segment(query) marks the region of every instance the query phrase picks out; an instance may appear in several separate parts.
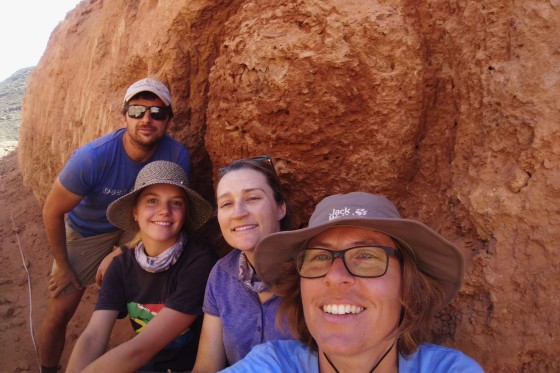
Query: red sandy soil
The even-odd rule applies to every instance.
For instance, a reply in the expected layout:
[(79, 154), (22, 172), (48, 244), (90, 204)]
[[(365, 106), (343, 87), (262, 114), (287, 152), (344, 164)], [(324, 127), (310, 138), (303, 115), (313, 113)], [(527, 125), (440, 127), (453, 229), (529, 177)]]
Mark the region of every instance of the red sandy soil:
[[(52, 261), (41, 216), (41, 206), (35, 198), (30, 188), (23, 186), (22, 177), (17, 166), (17, 149), (0, 158), (0, 260), (1, 264), (0, 277), (0, 372), (37, 372), (39, 368), (37, 349), (39, 328), (46, 311), (49, 296), (46, 289)], [(89, 286), (79, 307), (67, 330), (66, 346), (61, 363), (62, 368), (59, 372), (63, 372), (75, 341), (89, 320), (97, 295), (96, 286)], [(129, 320), (118, 320), (109, 345), (113, 346), (131, 337), (132, 331)]]

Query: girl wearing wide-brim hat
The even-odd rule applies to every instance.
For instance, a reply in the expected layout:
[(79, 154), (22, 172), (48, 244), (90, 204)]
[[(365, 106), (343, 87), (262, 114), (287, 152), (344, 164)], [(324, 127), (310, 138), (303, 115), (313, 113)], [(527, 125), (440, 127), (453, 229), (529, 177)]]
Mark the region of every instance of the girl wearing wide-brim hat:
[[(132, 248), (115, 257), (104, 275), (99, 297), (91, 320), (74, 347), (67, 371), (116, 372), (148, 371), (152, 372), (185, 371), (191, 370), (196, 356), (202, 318), (202, 305), (207, 277), (216, 259), (213, 250), (196, 243), (189, 233), (199, 228), (212, 216), (212, 206), (197, 193), (189, 188), (187, 175), (179, 165), (165, 161), (157, 161), (148, 164), (138, 174), (133, 191), (113, 202), (106, 211), (109, 221), (120, 229), (139, 232)], [(137, 336), (104, 354), (110, 333), (116, 319), (128, 314)]]
[(462, 285), (464, 273), (463, 256), (455, 246), (421, 222), (402, 218), (393, 204), (384, 197), (361, 192), (328, 196), (317, 205), (307, 228), (269, 235), (259, 242), (254, 253), (255, 268), (259, 276), (282, 300), (279, 312), (279, 321), (285, 321), (299, 341), (273, 341), (256, 347), (241, 361), (229, 368), (224, 372), (298, 372), (315, 373), (376, 372), (391, 373), (404, 372), (457, 373), (461, 372), (478, 373), (483, 372), (478, 363), (458, 350), (427, 343), (432, 319), (437, 312), (454, 298)]

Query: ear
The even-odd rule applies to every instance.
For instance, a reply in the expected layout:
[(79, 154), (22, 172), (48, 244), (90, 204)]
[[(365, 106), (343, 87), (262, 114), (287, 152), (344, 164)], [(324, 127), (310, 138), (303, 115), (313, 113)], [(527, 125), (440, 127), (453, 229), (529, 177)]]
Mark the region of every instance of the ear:
[(282, 202), (281, 205), (278, 206), (277, 213), (277, 220), (279, 221), (283, 219), (285, 217), (286, 213), (286, 203), (284, 202)]
[(138, 217), (137, 208), (135, 205), (132, 209), (132, 211), (133, 217), (136, 222), (138, 222)]

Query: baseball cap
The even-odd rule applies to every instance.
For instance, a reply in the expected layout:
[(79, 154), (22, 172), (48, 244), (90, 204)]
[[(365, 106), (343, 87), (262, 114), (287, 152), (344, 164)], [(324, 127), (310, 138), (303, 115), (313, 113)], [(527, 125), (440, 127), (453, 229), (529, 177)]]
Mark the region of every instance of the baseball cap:
[(164, 84), (157, 80), (150, 78), (144, 78), (132, 84), (127, 90), (124, 97), (124, 103), (128, 102), (133, 96), (141, 92), (151, 92), (155, 94), (163, 101), (166, 106), (171, 106), (171, 97), (170, 93), (168, 89)]

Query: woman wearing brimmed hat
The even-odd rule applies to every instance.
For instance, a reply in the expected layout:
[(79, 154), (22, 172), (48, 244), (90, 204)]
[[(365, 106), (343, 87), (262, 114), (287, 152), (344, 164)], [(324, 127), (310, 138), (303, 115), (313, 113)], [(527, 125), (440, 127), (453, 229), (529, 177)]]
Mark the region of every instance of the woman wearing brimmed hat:
[[(165, 161), (157, 161), (148, 164), (138, 174), (133, 191), (113, 202), (107, 210), (107, 217), (112, 224), (126, 231), (140, 230), (132, 250), (125, 250), (112, 261), (104, 277), (98, 300), (90, 322), (78, 340), (71, 356), (67, 372), (85, 371), (90, 372), (120, 372), (147, 371), (153, 372), (184, 371), (192, 369), (196, 355), (202, 319), (202, 307), (205, 285), (210, 271), (216, 259), (212, 250), (195, 242), (189, 233), (200, 227), (211, 217), (212, 206), (189, 187), (187, 175), (179, 165)], [(124, 317), (127, 313), (137, 333), (135, 337), (104, 354), (111, 330), (117, 317)]]
[(455, 297), (463, 281), (463, 258), (459, 250), (438, 234), (420, 222), (401, 218), (394, 205), (384, 197), (358, 192), (349, 194), (328, 196), (318, 204), (306, 229), (273, 234), (260, 241), (254, 253), (255, 267), (261, 279), (283, 298), (279, 313), (279, 321), (285, 321), (300, 341), (274, 341), (255, 347), (245, 359), (224, 371), (230, 372), (431, 372), (483, 372), (474, 360), (456, 350), (426, 343), (432, 317)]

